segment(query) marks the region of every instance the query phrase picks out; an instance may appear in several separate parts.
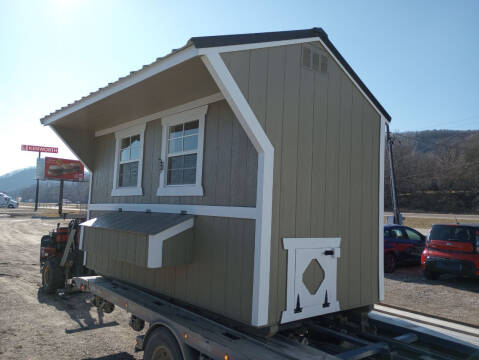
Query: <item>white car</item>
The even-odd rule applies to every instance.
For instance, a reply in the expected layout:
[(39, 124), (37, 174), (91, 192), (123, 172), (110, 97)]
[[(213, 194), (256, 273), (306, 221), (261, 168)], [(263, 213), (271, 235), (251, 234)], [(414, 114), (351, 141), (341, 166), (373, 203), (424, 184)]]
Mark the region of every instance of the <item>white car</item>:
[(18, 206), (18, 202), (3, 194), (2, 195), (4, 196), (0, 196), (0, 207), (17, 208)]

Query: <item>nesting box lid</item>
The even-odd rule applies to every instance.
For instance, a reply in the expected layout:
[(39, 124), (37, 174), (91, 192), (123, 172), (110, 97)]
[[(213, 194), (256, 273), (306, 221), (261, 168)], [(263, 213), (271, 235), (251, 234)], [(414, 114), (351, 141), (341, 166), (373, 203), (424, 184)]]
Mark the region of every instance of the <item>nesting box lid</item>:
[(124, 231), (149, 235), (154, 235), (186, 221), (194, 217), (194, 215), (188, 214), (165, 213), (155, 212), (132, 212), (111, 212), (89, 220), (81, 224), (82, 226), (115, 230)]

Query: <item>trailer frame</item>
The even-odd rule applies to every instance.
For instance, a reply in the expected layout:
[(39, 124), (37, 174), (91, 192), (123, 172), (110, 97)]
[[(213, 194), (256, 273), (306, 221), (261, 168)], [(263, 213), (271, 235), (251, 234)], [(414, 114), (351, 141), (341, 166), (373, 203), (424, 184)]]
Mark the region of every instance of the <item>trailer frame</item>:
[[(238, 360), (242, 359), (313, 360), (357, 360), (369, 358), (403, 360), (417, 358), (412, 356), (428, 355), (431, 359), (448, 360), (463, 359), (465, 354), (477, 353), (477, 349), (431, 336), (426, 336), (419, 332), (374, 320), (370, 322), (364, 317), (364, 313), (351, 313), (349, 317), (341, 313), (331, 316), (313, 318), (301, 322), (298, 327), (291, 327), (290, 331), (281, 331), (269, 338), (260, 337), (227, 326), (172, 302), (146, 292), (136, 287), (120, 281), (99, 276), (75, 277), (70, 281), (72, 286), (95, 296), (94, 304), (99, 307), (107, 306), (111, 308), (115, 305), (131, 313), (130, 326), (137, 331), (143, 330), (144, 322), (150, 324), (145, 335), (138, 336), (135, 348), (139, 351), (145, 350), (153, 334), (160, 329), (166, 329), (176, 341), (180, 349), (183, 360), (202, 359)], [(440, 348), (452, 350), (447, 354), (442, 356)], [(377, 328), (392, 335), (377, 334)], [(325, 345), (320, 349), (317, 344)]]

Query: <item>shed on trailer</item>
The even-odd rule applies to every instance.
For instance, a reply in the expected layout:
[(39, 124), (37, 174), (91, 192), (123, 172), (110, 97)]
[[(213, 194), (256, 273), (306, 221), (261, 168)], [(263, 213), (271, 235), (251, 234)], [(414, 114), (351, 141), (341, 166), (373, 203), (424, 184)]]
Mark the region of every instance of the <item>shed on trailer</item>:
[(307, 30), (191, 38), (185, 46), (43, 118), (40, 122), (51, 127), (91, 171), (88, 221), (83, 224), (82, 242), (87, 266), (103, 276), (119, 279), (253, 327), (271, 327), (319, 315), (361, 307), (378, 302), (383, 297), (383, 182), (384, 126), (390, 117), (319, 27)]

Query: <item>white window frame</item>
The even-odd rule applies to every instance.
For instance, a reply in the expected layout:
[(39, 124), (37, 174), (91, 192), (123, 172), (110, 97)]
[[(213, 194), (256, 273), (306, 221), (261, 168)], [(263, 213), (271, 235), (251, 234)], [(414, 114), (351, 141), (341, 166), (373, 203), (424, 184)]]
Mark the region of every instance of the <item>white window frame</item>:
[[(142, 184), (143, 163), (144, 141), (144, 135), (146, 124), (141, 124), (119, 131), (115, 132), (116, 143), (115, 148), (115, 158), (114, 167), (113, 184), (111, 196), (134, 196), (143, 195)], [(136, 186), (126, 187), (118, 187), (120, 163), (120, 154), (121, 140), (124, 138), (129, 137), (139, 135), (140, 137), (140, 149), (138, 162), (138, 177)]]
[[(163, 163), (163, 168), (160, 173), (159, 186), (157, 192), (157, 196), (203, 196), (202, 176), (203, 160), (204, 136), (205, 118), (208, 107), (208, 105), (203, 106), (165, 117), (161, 118), (162, 127), (161, 159)], [(198, 133), (198, 146), (196, 170), (196, 180), (195, 184), (168, 185), (166, 181), (166, 176), (168, 164), (168, 133), (169, 127), (192, 121), (197, 120), (199, 121)]]

